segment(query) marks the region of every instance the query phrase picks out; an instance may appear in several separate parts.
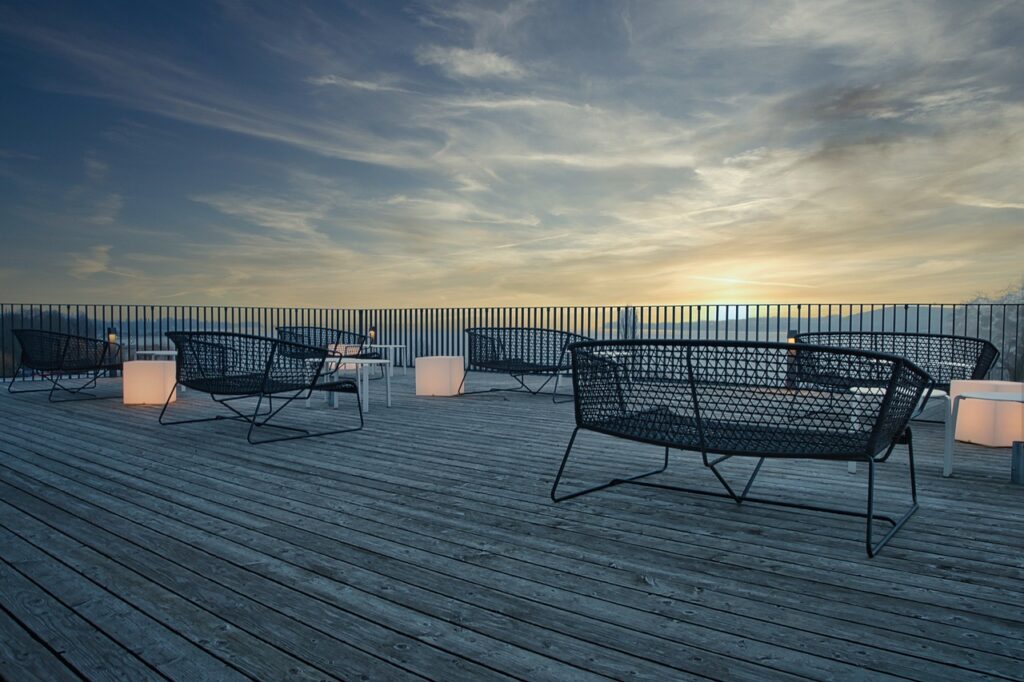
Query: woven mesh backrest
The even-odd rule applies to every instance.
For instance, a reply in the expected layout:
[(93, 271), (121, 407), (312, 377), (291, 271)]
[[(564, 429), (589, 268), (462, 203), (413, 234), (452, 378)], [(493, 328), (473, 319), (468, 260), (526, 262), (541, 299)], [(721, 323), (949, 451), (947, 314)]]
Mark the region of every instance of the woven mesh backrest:
[(119, 359), (120, 346), (103, 340), (43, 330), (23, 329), (13, 329), (13, 333), (17, 338), (22, 350), (21, 361), (23, 366), (40, 371), (51, 371), (90, 370), (108, 366), (114, 367)]
[(310, 346), (327, 348), (335, 344), (342, 343), (341, 336), (347, 333), (331, 328), (307, 326), (289, 326), (285, 327), (277, 327), (278, 338), (293, 343)]
[(264, 392), (296, 391), (311, 385), (321, 369), (327, 354), (326, 349), (292, 343), (284, 340), (225, 332), (166, 332), (167, 336), (177, 348), (177, 370), (179, 383), (205, 392), (228, 395), (249, 395)]
[[(797, 353), (793, 345), (746, 342), (653, 341), (596, 341), (572, 346), (577, 425), (627, 438), (691, 450), (745, 455), (847, 459), (870, 456), (885, 448), (905, 427), (928, 380), (924, 373), (896, 357), (830, 348), (802, 347), (801, 352), (826, 356), (823, 364), (852, 378), (839, 384), (803, 384), (796, 369)], [(876, 388), (880, 372), (887, 372), (892, 397), (886, 402), (887, 391)], [(848, 388), (859, 377), (868, 383), (864, 389)]]
[(984, 379), (999, 354), (995, 346), (987, 340), (974, 337), (919, 333), (883, 332), (809, 332), (796, 335), (797, 343), (858, 349), (892, 354), (907, 358), (930, 375), (934, 387), (948, 391), (951, 380), (972, 379)]
[(550, 369), (558, 368), (560, 362), (568, 362), (564, 356), (567, 344), (589, 340), (585, 336), (558, 330), (523, 327), (479, 327), (467, 329), (469, 363), (470, 367), (485, 369), (506, 369), (509, 364), (534, 365)]
[(337, 330), (332, 328), (296, 326), (297, 327), (277, 327), (278, 338), (294, 343), (325, 348), (333, 355), (356, 357), (364, 356), (363, 347), (367, 340), (367, 336), (356, 332)]

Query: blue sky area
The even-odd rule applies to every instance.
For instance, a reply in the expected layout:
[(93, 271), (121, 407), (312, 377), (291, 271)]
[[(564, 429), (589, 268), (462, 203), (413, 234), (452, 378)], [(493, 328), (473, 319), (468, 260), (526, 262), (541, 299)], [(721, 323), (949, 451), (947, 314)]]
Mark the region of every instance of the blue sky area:
[(0, 300), (338, 306), (421, 306), (745, 302), (955, 302), (1004, 289), (1024, 273), (1024, 1), (627, 2), (598, 0), (503, 2), (91, 2), (0, 2), (0, 244)]

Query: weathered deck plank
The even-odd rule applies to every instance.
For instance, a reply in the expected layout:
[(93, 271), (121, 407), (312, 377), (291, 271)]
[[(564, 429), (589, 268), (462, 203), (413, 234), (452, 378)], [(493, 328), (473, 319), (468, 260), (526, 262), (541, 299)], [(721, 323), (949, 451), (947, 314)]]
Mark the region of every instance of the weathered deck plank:
[[(213, 663), (250, 676), (428, 677), (436, 679), (568, 678), (862, 679), (1024, 679), (1024, 583), (1022, 490), (1007, 484), (1008, 459), (961, 443), (954, 479), (940, 478), (941, 426), (914, 425), (922, 509), (878, 558), (867, 560), (860, 544), (862, 525), (852, 520), (627, 486), (555, 506), (546, 495), (572, 425), (572, 405), (553, 406), (547, 398), (497, 394), (451, 399), (415, 399), (409, 378), (395, 376), (395, 408), (376, 402), (364, 431), (331, 438), (249, 447), (237, 422), (159, 428), (152, 408), (127, 408), (114, 401), (55, 405), (27, 397), (0, 399), (0, 521), (30, 550), (108, 589), (156, 629), (174, 630), (177, 642)], [(835, 465), (808, 467), (778, 462), (757, 483), (767, 497), (801, 490), (812, 498), (860, 506), (865, 477)], [(658, 453), (596, 436), (580, 450), (591, 458), (580, 480), (597, 480), (615, 464), (642, 468)], [(880, 499), (902, 505), (906, 476), (905, 456), (898, 452), (881, 470)], [(157, 665), (159, 638), (119, 640), (127, 655), (149, 656), (160, 675), (187, 680), (185, 669)], [(670, 475), (690, 486), (710, 480), (686, 455), (674, 457)], [(319, 403), (285, 412), (292, 421), (313, 424), (342, 417)], [(209, 410), (208, 402), (189, 392), (175, 407), (182, 415)], [(235, 638), (207, 640), (198, 614), (229, 629)], [(15, 560), (1, 543), (0, 560)]]
[(16, 679), (34, 682), (68, 682), (77, 681), (81, 679), (60, 657), (57, 652), (48, 645), (34, 636), (28, 625), (17, 622), (12, 614), (4, 609), (0, 609), (0, 679)]

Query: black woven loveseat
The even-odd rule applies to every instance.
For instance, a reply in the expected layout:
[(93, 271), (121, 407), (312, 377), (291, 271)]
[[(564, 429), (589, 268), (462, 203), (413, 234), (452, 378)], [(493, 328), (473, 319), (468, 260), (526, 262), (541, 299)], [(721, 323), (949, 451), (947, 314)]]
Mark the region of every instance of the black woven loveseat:
[[(176, 384), (210, 395), (211, 399), (228, 409), (232, 414), (203, 418), (168, 421), (164, 420), (170, 401), (170, 394), (158, 418), (162, 425), (183, 424), (227, 419), (242, 420), (249, 424), (247, 440), (253, 444), (335, 434), (362, 429), (363, 421), (356, 382), (335, 379), (324, 370), (328, 352), (325, 348), (294, 343), (280, 339), (226, 332), (205, 332), (166, 332), (177, 350)], [(269, 422), (294, 400), (307, 398), (315, 390), (355, 394), (359, 418), (359, 426), (317, 432)], [(260, 427), (289, 431), (289, 435), (255, 440), (254, 435)], [(251, 409), (235, 407), (235, 401), (251, 398)]]
[[(122, 368), (120, 344), (89, 337), (35, 329), (12, 329), (21, 349), (19, 364), (8, 386), (9, 393), (49, 392), (48, 399), (53, 402), (75, 399), (90, 399), (120, 397), (117, 395), (99, 396), (85, 391), (95, 387), (100, 376)], [(14, 382), (25, 369), (51, 383), (47, 388), (23, 389), (14, 390)], [(71, 386), (67, 380), (84, 378), (85, 383)], [(69, 398), (55, 398), (56, 391), (68, 394)]]
[[(466, 329), (467, 341), (467, 370), (508, 374), (518, 382), (519, 386), (512, 389), (495, 388), (482, 391), (467, 392), (467, 394), (508, 390), (524, 390), (536, 395), (553, 379), (552, 400), (557, 403), (559, 378), (572, 370), (567, 349), (570, 344), (590, 340), (584, 336), (559, 330), (528, 327), (477, 327)], [(528, 376), (547, 376), (537, 389), (529, 387), (523, 379)]]
[(870, 332), (844, 331), (840, 332), (808, 332), (797, 334), (795, 338), (796, 343), (855, 349), (892, 354), (907, 358), (930, 375), (933, 395), (938, 396), (939, 391), (948, 393), (951, 380), (984, 379), (1000, 354), (997, 349), (989, 340), (974, 337), (912, 332)]
[[(797, 334), (794, 339), (798, 343), (854, 349), (894, 354), (908, 359), (929, 374), (931, 381), (926, 397), (918, 405), (914, 415), (914, 419), (920, 419), (930, 397), (941, 400), (940, 413), (942, 417), (937, 423), (945, 423), (950, 411), (949, 398), (951, 380), (984, 379), (997, 359), (999, 352), (992, 343), (984, 339), (973, 337), (913, 332), (852, 331), (808, 332)], [(864, 390), (864, 386), (850, 385), (850, 390)], [(856, 472), (856, 464), (852, 462), (849, 466), (851, 472)]]
[[(578, 343), (572, 345), (576, 424), (551, 490), (551, 498), (557, 502), (627, 482), (725, 497), (737, 502), (759, 502), (866, 518), (866, 550), (873, 557), (917, 509), (910, 417), (931, 381), (927, 373), (905, 359), (894, 355), (815, 346), (754, 342), (633, 340)], [(863, 512), (751, 496), (749, 492), (765, 460), (780, 459), (858, 461), (868, 464), (867, 510)], [(621, 476), (596, 486), (559, 495), (558, 490), (580, 429), (664, 447), (664, 457), (657, 469), (635, 475)], [(907, 444), (912, 505), (897, 519), (874, 513), (875, 467), (889, 458), (897, 442)], [(641, 479), (666, 470), (671, 449), (697, 452), (724, 488), (725, 493), (658, 484)], [(732, 486), (720, 469), (733, 457), (754, 458), (757, 462), (741, 488)], [(885, 386), (883, 391), (850, 391), (848, 384), (833, 381), (838, 375), (864, 386)], [(885, 521), (892, 526), (878, 542), (873, 539), (873, 521)]]

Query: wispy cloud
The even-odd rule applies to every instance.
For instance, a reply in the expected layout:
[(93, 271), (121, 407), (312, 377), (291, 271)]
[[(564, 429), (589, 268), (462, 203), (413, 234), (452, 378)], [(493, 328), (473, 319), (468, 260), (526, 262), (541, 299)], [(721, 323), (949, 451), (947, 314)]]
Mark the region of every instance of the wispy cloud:
[(115, 222), (119, 217), (123, 204), (123, 200), (120, 194), (113, 193), (105, 196), (95, 201), (92, 206), (92, 210), (91, 214), (88, 218), (88, 222), (97, 225), (109, 225)]
[(110, 274), (122, 277), (137, 278), (139, 274), (121, 269), (115, 269), (111, 267), (111, 245), (100, 245), (91, 247), (82, 251), (69, 254), (71, 264), (68, 271), (71, 276), (77, 279), (86, 279), (99, 274)]
[(376, 82), (350, 79), (334, 75), (324, 75), (320, 76), (307, 78), (307, 82), (313, 85), (322, 86), (336, 86), (344, 88), (374, 92), (387, 92), (410, 93), (411, 91), (403, 88)]
[(787, 282), (767, 281), (745, 279), (734, 277), (712, 277), (708, 276), (690, 275), (690, 279), (729, 284), (754, 285), (763, 287), (765, 286), (775, 288), (779, 287), (786, 288), (804, 288), (813, 289), (816, 285)]
[(486, 50), (431, 45), (417, 50), (417, 61), (422, 64), (439, 66), (450, 77), (479, 79), (483, 78), (520, 79), (526, 75), (526, 71), (512, 59)]

